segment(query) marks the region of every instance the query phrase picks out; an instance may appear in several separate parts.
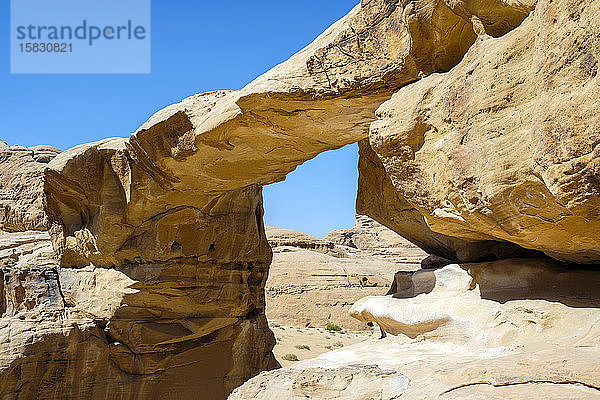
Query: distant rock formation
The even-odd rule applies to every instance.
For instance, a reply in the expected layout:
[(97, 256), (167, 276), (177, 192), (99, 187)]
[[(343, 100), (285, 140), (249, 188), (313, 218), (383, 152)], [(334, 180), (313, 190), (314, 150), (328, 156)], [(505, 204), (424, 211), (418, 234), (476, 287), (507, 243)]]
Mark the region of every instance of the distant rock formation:
[(265, 229), (268, 241), (275, 252), (286, 250), (277, 248), (286, 246), (315, 251), (337, 257), (366, 257), (401, 263), (413, 263), (427, 256), (419, 247), (411, 243), (398, 234), (367, 216), (357, 214), (355, 226), (349, 229), (334, 230), (327, 234), (323, 239), (301, 232), (275, 227), (266, 227)]
[[(367, 295), (383, 295), (389, 290), (393, 275), (390, 271), (413, 271), (419, 268), (421, 260), (427, 256), (424, 252), (398, 235), (365, 216), (357, 216), (356, 225), (351, 229), (333, 231), (323, 239), (304, 233), (282, 228), (266, 227), (266, 234), (273, 251), (273, 258), (265, 288), (267, 305), (266, 313), (270, 321), (282, 325), (324, 327), (329, 323), (335, 324), (347, 331), (362, 331), (370, 328), (366, 324), (351, 317), (348, 312), (353, 302)], [(358, 249), (352, 240), (361, 245)]]
[(390, 261), (401, 262), (413, 262), (421, 259), (427, 256), (425, 252), (395, 232), (384, 226), (367, 216), (361, 215), (357, 215), (355, 226), (346, 230), (335, 230), (327, 234), (324, 239), (340, 245), (361, 250), (362, 253), (367, 254), (372, 257)]
[(329, 253), (334, 253), (335, 245), (332, 241), (326, 240), (301, 232), (288, 229), (266, 226), (265, 231), (269, 243), (272, 248), (285, 247), (295, 247), (295, 248), (311, 250), (326, 254)]

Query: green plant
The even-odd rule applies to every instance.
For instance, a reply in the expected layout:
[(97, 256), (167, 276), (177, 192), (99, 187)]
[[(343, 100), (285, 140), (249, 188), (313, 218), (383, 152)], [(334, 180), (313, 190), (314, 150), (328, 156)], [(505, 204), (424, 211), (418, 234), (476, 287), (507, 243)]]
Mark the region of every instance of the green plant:
[(285, 355), (282, 358), (287, 361), (299, 361), (298, 356), (294, 354), (289, 353)]
[(304, 344), (302, 345), (295, 345), (295, 348), (301, 350), (306, 350), (310, 351), (310, 347), (308, 345)]
[(342, 328), (341, 327), (337, 325), (332, 323), (328, 323), (326, 326), (326, 330), (332, 332), (342, 332)]

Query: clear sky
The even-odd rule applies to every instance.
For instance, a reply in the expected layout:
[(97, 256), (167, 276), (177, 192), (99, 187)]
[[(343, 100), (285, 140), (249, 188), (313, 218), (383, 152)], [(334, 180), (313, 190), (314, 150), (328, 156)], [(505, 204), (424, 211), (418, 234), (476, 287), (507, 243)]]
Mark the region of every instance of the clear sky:
[[(11, 75), (9, 53), (10, 31), (10, 1), (1, 1), (1, 19), (0, 52), (3, 56), (0, 68), (0, 114), (3, 123), (0, 138), (8, 143), (25, 145), (50, 144), (64, 150), (75, 145), (114, 136), (127, 136), (157, 111), (195, 93), (219, 89), (238, 89), (305, 46), (357, 4), (359, 0), (248, 1), (237, 0), (217, 2), (152, 0), (152, 57), (151, 74), (137, 75)], [(348, 146), (340, 150), (326, 153), (300, 167), (284, 182), (265, 188), (266, 224), (296, 229), (321, 236), (333, 229), (352, 226), (354, 220), (357, 171), (357, 146)]]

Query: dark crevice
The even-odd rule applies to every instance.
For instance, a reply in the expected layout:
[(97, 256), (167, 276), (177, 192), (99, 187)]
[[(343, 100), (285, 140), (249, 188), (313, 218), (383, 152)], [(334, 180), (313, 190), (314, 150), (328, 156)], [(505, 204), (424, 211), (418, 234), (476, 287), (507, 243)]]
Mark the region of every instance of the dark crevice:
[(546, 384), (569, 385), (580, 385), (595, 390), (600, 391), (600, 387), (580, 381), (572, 380), (527, 380), (523, 381), (494, 383), (484, 381), (468, 383), (456, 386), (449, 389), (440, 394), (443, 395), (454, 391), (463, 388), (472, 386), (483, 385), (489, 385), (497, 388), (501, 387), (510, 386), (524, 385), (531, 384)]
[(6, 305), (4, 287), (4, 273), (1, 269), (0, 272), (0, 316), (1, 318), (6, 311)]

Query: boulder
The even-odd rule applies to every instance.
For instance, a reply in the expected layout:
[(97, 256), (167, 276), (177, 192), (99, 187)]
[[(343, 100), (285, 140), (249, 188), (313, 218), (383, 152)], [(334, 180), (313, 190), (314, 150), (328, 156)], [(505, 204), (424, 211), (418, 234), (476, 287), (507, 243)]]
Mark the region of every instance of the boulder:
[[(597, 178), (600, 172), (600, 117), (597, 112), (598, 77), (597, 72), (599, 20), (597, 3), (593, 1), (539, 2), (535, 10), (517, 29), (500, 38), (481, 34), (458, 65), (446, 74), (434, 74), (401, 89), (377, 110), (378, 120), (372, 124), (369, 136), (370, 147), (381, 161), (395, 202), (407, 205), (400, 213), (381, 201), (363, 211), (396, 230), (422, 235), (422, 221), (434, 234), (424, 243), (441, 256), (467, 261), (487, 258), (476, 253), (463, 254), (463, 242), (478, 243), (479, 252), (497, 254), (498, 243), (507, 243), (544, 253), (561, 261), (592, 264), (600, 261), (600, 195), (600, 184)], [(402, 215), (410, 215), (419, 220), (418, 229), (402, 225)], [(365, 188), (363, 204), (373, 197), (371, 189)], [(363, 174), (375, 174), (363, 165)]]

